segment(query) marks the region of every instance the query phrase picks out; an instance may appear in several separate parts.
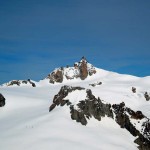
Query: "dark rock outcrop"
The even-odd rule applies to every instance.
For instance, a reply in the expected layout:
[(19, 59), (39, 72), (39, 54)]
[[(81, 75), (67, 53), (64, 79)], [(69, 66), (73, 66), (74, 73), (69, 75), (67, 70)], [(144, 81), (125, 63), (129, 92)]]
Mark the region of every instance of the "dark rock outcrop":
[(27, 84), (29, 82), (25, 80), (21, 82), (24, 84)]
[(54, 103), (49, 107), (49, 111), (52, 111), (56, 106), (56, 104)]
[[(138, 144), (138, 149), (141, 150), (149, 150), (150, 144), (150, 120), (146, 117), (145, 117), (141, 111), (136, 111), (136, 112), (129, 108), (125, 106), (125, 103), (123, 102), (119, 104), (113, 104), (113, 105), (105, 103), (99, 98), (97, 98), (93, 95), (91, 90), (89, 89), (86, 90), (86, 95), (85, 99), (80, 100), (77, 104), (72, 104), (70, 100), (65, 97), (70, 93), (75, 91), (76, 90), (85, 90), (85, 88), (78, 87), (64, 86), (63, 85), (57, 95), (54, 96), (53, 103), (49, 108), (49, 111), (52, 111), (57, 105), (62, 106), (67, 105), (70, 109), (70, 111), (71, 119), (82, 124), (83, 125), (87, 125), (88, 121), (92, 117), (93, 117), (99, 121), (101, 121), (101, 118), (106, 116), (111, 118), (115, 120), (117, 124), (119, 124), (121, 128), (125, 128), (128, 131), (134, 136), (137, 137), (135, 141), (134, 142)], [(139, 131), (139, 125), (141, 129)], [(140, 122), (141, 120), (142, 124)], [(138, 128), (135, 127), (138, 126)]]
[(32, 83), (32, 87), (36, 87), (36, 84), (32, 82), (31, 85)]
[(76, 121), (81, 123), (82, 125), (86, 125), (87, 123), (87, 119), (91, 118), (92, 116), (96, 119), (100, 121), (101, 119), (101, 117), (105, 117), (105, 115), (109, 117), (113, 118), (113, 114), (111, 109), (111, 105), (110, 104), (106, 104), (102, 103), (102, 102), (99, 97), (98, 99), (93, 95), (91, 90), (86, 90), (87, 95), (85, 100), (81, 100), (77, 105), (78, 109), (74, 108), (74, 106), (69, 100), (65, 100), (65, 97), (70, 93), (76, 90), (85, 90), (84, 88), (78, 87), (63, 86), (60, 90), (58, 94), (54, 96), (53, 103), (49, 108), (49, 111), (53, 110), (56, 106), (57, 105), (64, 106), (66, 103), (69, 107), (70, 104), (70, 108), (71, 118)]
[(72, 120), (76, 120), (76, 121), (81, 123), (82, 125), (86, 125), (87, 123), (87, 121), (85, 115), (83, 111), (78, 111), (75, 109), (74, 108), (72, 105), (70, 108), (71, 112), (70, 110)]
[(142, 130), (144, 137), (146, 137), (150, 142), (150, 119), (149, 119), (143, 123), (142, 126), (143, 127)]
[(61, 70), (59, 70), (55, 73), (54, 77), (56, 82), (60, 82), (60, 84), (63, 80), (63, 74)]
[(29, 82), (32, 86), (32, 87), (36, 87), (36, 84), (29, 79), (28, 78), (27, 83)]
[(84, 88), (80, 87), (74, 87), (68, 86), (64, 85), (66, 86), (62, 86), (60, 90), (57, 95), (54, 96), (53, 100), (53, 104), (49, 107), (49, 111), (50, 111), (55, 108), (56, 104), (58, 107), (58, 105), (63, 106), (66, 104), (69, 105), (72, 103), (68, 101), (70, 100), (64, 100), (64, 99), (67, 95), (73, 91), (78, 90), (84, 90)]
[(5, 104), (5, 100), (4, 96), (0, 93), (0, 107), (3, 107)]
[(98, 85), (101, 85), (103, 83), (101, 82), (98, 82), (90, 84), (89, 85), (94, 87)]
[(51, 79), (50, 80), (49, 82), (51, 83), (60, 82), (60, 84), (63, 80), (63, 71), (60, 69), (62, 68), (59, 69), (55, 72), (51, 72), (53, 73), (49, 74), (47, 78)]
[(106, 104), (102, 103), (102, 101), (98, 98), (97, 100), (95, 97), (92, 93), (91, 90), (87, 90), (87, 95), (85, 100), (81, 100), (77, 105), (78, 107), (77, 111), (73, 106), (70, 107), (71, 111), (70, 114), (71, 112), (71, 118), (76, 121), (81, 123), (82, 125), (86, 125), (87, 123), (86, 117), (88, 119), (89, 119), (93, 116), (96, 119), (100, 121), (101, 119), (101, 117), (105, 117), (105, 115), (109, 117), (113, 118), (113, 114), (111, 109), (111, 105), (110, 104)]
[[(131, 123), (130, 119), (133, 118), (137, 120), (137, 119), (142, 120), (140, 119), (146, 118), (142, 113), (141, 111), (134, 112), (134, 111), (129, 108), (125, 107), (125, 103), (123, 102), (124, 103), (116, 104), (112, 105), (114, 112), (116, 116), (115, 121), (119, 124), (121, 128), (124, 128), (128, 130), (133, 136), (137, 136), (137, 138), (134, 142), (138, 144), (139, 146), (138, 145), (139, 150), (149, 150), (150, 146), (150, 127), (149, 129), (150, 125), (149, 120), (145, 121), (142, 125), (144, 127), (142, 127), (144, 131), (141, 131), (137, 130), (135, 126)], [(132, 116), (129, 116), (130, 115)]]
[(147, 101), (149, 101), (150, 99), (150, 97), (147, 91), (146, 93), (145, 91), (144, 96)]
[(28, 83), (32, 85), (32, 87), (36, 87), (36, 84), (29, 79), (27, 80), (13, 80), (3, 85), (11, 86), (15, 85), (20, 86), (25, 84), (29, 84)]
[(136, 93), (136, 88), (134, 87), (132, 87), (132, 92), (135, 93)]
[(8, 85), (9, 86), (15, 85), (20, 86), (21, 82), (20, 84), (19, 80), (15, 80), (11, 81)]

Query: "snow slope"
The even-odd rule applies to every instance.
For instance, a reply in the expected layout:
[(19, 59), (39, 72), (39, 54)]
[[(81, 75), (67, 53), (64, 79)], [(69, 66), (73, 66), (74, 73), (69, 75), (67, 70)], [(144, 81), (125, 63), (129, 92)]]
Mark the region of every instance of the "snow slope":
[[(86, 126), (82, 126), (81, 124), (71, 120), (68, 107), (66, 106), (60, 108), (60, 106), (56, 107), (52, 112), (48, 112), (48, 108), (52, 102), (53, 98), (58, 92), (63, 85), (80, 86), (92, 90), (93, 94), (105, 101), (112, 104), (115, 103), (125, 102), (126, 106), (131, 108), (136, 111), (141, 110), (143, 114), (150, 118), (150, 101), (146, 101), (144, 97), (144, 91), (150, 93), (150, 77), (141, 78), (128, 75), (124, 75), (111, 72), (96, 68), (97, 73), (92, 76), (90, 76), (84, 80), (79, 79), (69, 80), (65, 80), (61, 83), (49, 84), (47, 79), (42, 80), (37, 83), (35, 88), (28, 86), (16, 87), (12, 87), (0, 86), (0, 93), (2, 93), (6, 99), (6, 105), (0, 109), (0, 150), (40, 150), (42, 149), (47, 150), (52, 149), (57, 150), (61, 148), (63, 150), (105, 150), (109, 149), (114, 150), (137, 150), (137, 146), (134, 142), (135, 138), (125, 129), (121, 129), (119, 125), (115, 123), (113, 119), (105, 117), (100, 121), (96, 121), (93, 117)], [(85, 97), (85, 92), (80, 93), (76, 92), (68, 97), (70, 99), (75, 103), (79, 100)], [(94, 83), (101, 81), (103, 85), (98, 85), (94, 87), (88, 85)], [(136, 87), (137, 91), (136, 93), (131, 92), (132, 87)]]

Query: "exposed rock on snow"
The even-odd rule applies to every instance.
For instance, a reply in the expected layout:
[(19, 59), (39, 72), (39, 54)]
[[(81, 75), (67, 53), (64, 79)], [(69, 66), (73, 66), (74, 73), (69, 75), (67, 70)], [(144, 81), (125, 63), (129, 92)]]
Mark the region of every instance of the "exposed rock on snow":
[(36, 84), (29, 79), (28, 78), (27, 82), (25, 81), (21, 81), (23, 82), (21, 83), (26, 82), (26, 84), (29, 83), (33, 86), (31, 87), (36, 87)]
[(18, 86), (27, 85), (31, 85), (32, 87), (36, 87), (36, 84), (32, 81), (29, 79), (27, 80), (15, 80), (9, 81), (9, 82), (2, 85), (3, 86), (15, 86), (13, 85)]
[(61, 83), (63, 80), (63, 71), (61, 69), (57, 69), (57, 70), (48, 75), (47, 79), (48, 78), (51, 80), (48, 82), (52, 83), (59, 82)]
[(101, 85), (103, 83), (101, 82), (98, 82), (90, 84), (89, 85), (94, 87), (98, 85)]
[(134, 87), (132, 87), (132, 92), (135, 93), (136, 93), (136, 88)]
[(82, 58), (82, 61), (80, 61), (79, 66), (80, 76), (81, 80), (85, 80), (83, 79), (87, 78), (88, 75), (87, 62), (85, 58)]
[(53, 110), (57, 104), (58, 107), (58, 105), (63, 106), (67, 103), (69, 105), (72, 103), (68, 101), (70, 100), (64, 100), (64, 99), (67, 95), (73, 91), (78, 90), (84, 90), (84, 88), (80, 87), (76, 87), (66, 86), (62, 86), (60, 90), (57, 95), (54, 96), (53, 100), (53, 104), (49, 107), (49, 111)]
[(100, 121), (101, 119), (101, 117), (103, 117), (107, 116), (113, 118), (113, 114), (111, 109), (111, 105), (110, 104), (106, 104), (102, 103), (102, 102), (98, 97), (98, 99), (92, 94), (91, 90), (87, 89), (89, 90), (86, 90), (87, 95), (85, 100), (81, 100), (77, 105), (76, 103), (77, 107), (77, 110), (73, 105), (70, 107), (71, 111), (71, 118), (76, 121), (81, 123), (82, 125), (86, 125), (87, 123), (87, 119), (91, 119), (89, 118), (93, 117), (98, 120)]
[[(133, 136), (137, 137), (135, 141), (139, 146), (138, 145), (139, 150), (149, 150), (150, 144), (150, 122), (148, 118), (144, 116), (142, 112), (140, 111), (136, 111), (136, 112), (129, 108), (125, 106), (125, 103), (123, 102), (119, 104), (113, 104), (113, 105), (105, 103), (102, 102), (99, 97), (97, 98), (93, 95), (91, 90), (79, 87), (63, 86), (60, 90), (57, 95), (55, 95), (53, 100), (53, 104), (50, 106), (49, 111), (53, 110), (57, 105), (64, 106), (66, 103), (70, 109), (71, 119), (81, 123), (83, 125), (87, 125), (90, 118), (94, 117), (96, 120), (101, 121), (101, 118), (106, 116), (112, 118), (119, 124), (121, 128), (124, 128), (130, 132)], [(81, 92), (81, 95), (84, 95), (83, 99), (74, 100), (71, 94), (80, 94)], [(80, 93), (74, 93), (78, 91)], [(84, 94), (82, 93), (85, 92)]]
[(149, 96), (148, 92), (145, 92), (144, 96), (147, 101), (149, 101), (150, 100), (150, 96)]
[[(139, 150), (149, 150), (150, 144), (150, 128), (148, 129), (149, 125), (150, 127), (149, 119), (144, 116), (141, 111), (134, 112), (134, 111), (129, 108), (126, 107), (124, 102), (117, 104), (112, 105), (114, 112), (116, 116), (115, 118), (116, 122), (120, 125), (121, 128), (125, 128), (126, 129), (134, 136), (138, 136), (138, 137), (135, 141), (139, 146), (138, 145)], [(132, 119), (134, 119), (134, 122), (138, 122), (143, 119), (144, 121), (143, 123), (139, 125), (139, 123), (133, 124), (131, 120)], [(141, 129), (139, 131), (135, 125), (140, 126)]]
[(75, 63), (73, 67), (69, 67), (69, 66), (63, 68), (63, 67), (55, 69), (52, 73), (51, 73), (45, 78), (49, 79), (49, 82), (52, 83), (53, 83), (57, 82), (62, 83), (64, 79), (71, 80), (71, 79), (80, 78), (82, 80), (86, 79), (88, 76), (88, 75), (90, 76), (96, 73), (96, 70), (94, 66), (87, 62), (87, 61), (85, 57), (82, 57), (81, 61), (77, 63)]
[(3, 107), (5, 104), (5, 100), (4, 96), (0, 93), (0, 107)]

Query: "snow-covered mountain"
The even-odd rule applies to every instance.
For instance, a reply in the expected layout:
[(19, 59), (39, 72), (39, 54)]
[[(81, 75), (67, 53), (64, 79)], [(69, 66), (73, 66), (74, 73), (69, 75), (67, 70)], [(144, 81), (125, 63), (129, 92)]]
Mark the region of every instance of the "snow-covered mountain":
[[(44, 79), (37, 82), (30, 80), (15, 80), (17, 84), (11, 84), (15, 82), (10, 81), (9, 83), (0, 86), (0, 102), (5, 100), (5, 106), (0, 107), (0, 148), (3, 150), (39, 150), (43, 149), (45, 150), (52, 149), (56, 150), (61, 148), (67, 150), (73, 149), (74, 150), (104, 150), (108, 149), (115, 150), (149, 150), (150, 148), (150, 76), (142, 78), (129, 75), (125, 75), (112, 72), (97, 68), (92, 65), (83, 57), (78, 63), (75, 63), (73, 67), (65, 67), (57, 68)], [(33, 82), (36, 86), (31, 86)], [(22, 81), (27, 81), (26, 84)]]

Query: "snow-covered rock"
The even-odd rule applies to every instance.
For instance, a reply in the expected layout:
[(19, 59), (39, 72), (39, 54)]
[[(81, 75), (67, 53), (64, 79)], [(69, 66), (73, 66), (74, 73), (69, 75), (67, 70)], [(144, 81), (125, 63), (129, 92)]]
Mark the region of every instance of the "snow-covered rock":
[(49, 74), (48, 75), (46, 78), (50, 80), (49, 81), (50, 83), (54, 83), (57, 82), (62, 83), (64, 79), (68, 80), (77, 79), (75, 78), (80, 78), (82, 80), (86, 79), (89, 76), (91, 76), (96, 73), (96, 68), (94, 66), (87, 62), (86, 58), (84, 57), (82, 57), (81, 61), (77, 62), (79, 63), (74, 63), (74, 67), (63, 67), (57, 68), (52, 72)]
[(115, 104), (111, 105), (101, 101), (99, 97), (97, 98), (93, 95), (91, 90), (79, 87), (63, 86), (60, 90), (57, 95), (54, 96), (53, 102), (48, 110), (51, 111), (57, 106), (62, 106), (67, 105), (70, 109), (70, 113), (71, 119), (81, 123), (82, 125), (86, 125), (88, 124), (88, 120), (93, 117), (94, 118), (99, 121), (101, 121), (101, 118), (106, 116), (114, 119), (115, 122), (119, 124), (121, 128), (125, 128), (128, 131), (134, 136), (137, 138), (134, 142), (138, 144), (138, 148), (141, 150), (149, 150), (150, 144), (150, 123), (149, 119), (145, 116), (143, 115), (141, 111), (137, 111), (135, 112), (131, 109), (125, 106), (125, 103), (123, 102), (119, 104)]
[(3, 86), (29, 86), (36, 87), (36, 86), (35, 82), (30, 80), (30, 79), (26, 80), (15, 80), (9, 81), (9, 82), (2, 85)]

